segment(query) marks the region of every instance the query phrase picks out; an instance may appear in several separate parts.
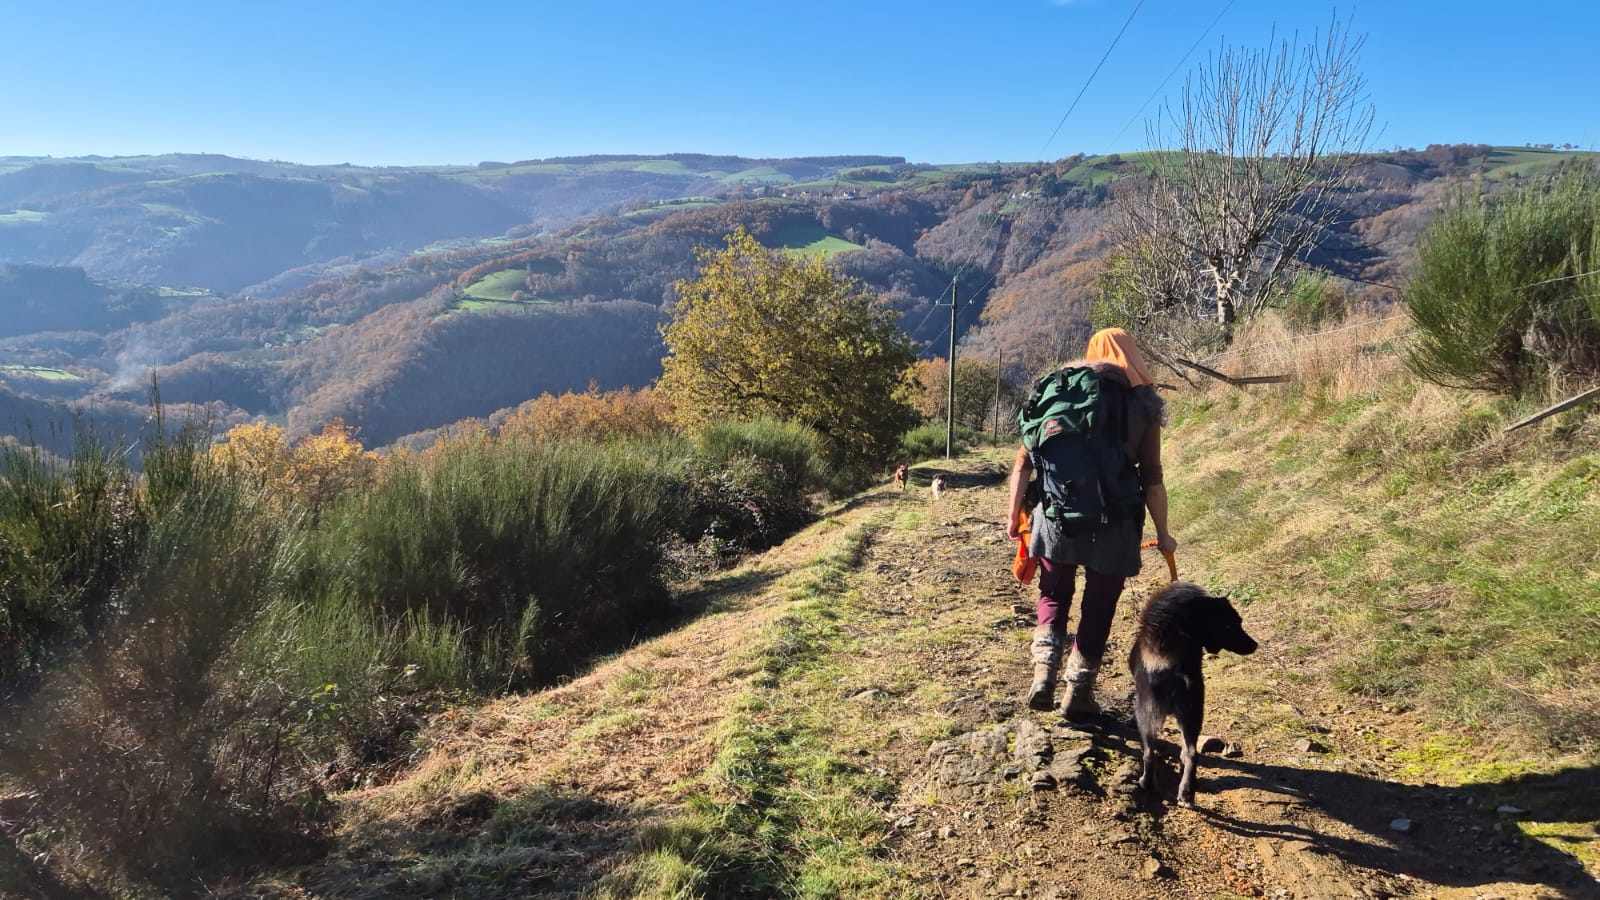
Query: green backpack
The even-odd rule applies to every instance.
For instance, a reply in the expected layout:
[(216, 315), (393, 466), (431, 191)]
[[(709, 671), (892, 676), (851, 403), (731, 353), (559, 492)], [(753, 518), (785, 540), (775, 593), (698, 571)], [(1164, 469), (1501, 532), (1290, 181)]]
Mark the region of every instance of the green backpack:
[(1039, 475), (1045, 515), (1071, 534), (1093, 533), (1116, 521), (1141, 514), (1143, 494), (1136, 463), (1126, 450), (1132, 390), (1122, 380), (1106, 377), (1090, 366), (1072, 366), (1038, 379), (1018, 418), (1023, 442)]

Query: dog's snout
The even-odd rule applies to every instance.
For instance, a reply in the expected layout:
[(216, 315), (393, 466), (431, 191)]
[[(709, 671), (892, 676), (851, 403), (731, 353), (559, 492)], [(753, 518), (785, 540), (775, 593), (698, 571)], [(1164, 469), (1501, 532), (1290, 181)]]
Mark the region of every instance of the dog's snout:
[(1240, 655), (1250, 655), (1258, 649), (1258, 642), (1240, 628), (1237, 633), (1233, 642), (1227, 649)]

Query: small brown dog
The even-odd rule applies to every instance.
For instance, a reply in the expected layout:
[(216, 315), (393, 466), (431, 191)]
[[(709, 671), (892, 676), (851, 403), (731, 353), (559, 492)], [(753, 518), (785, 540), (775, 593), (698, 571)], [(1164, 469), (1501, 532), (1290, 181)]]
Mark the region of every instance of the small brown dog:
[(906, 488), (908, 472), (907, 465), (901, 464), (895, 470), (893, 474), (893, 482), (895, 488), (902, 491)]
[(946, 487), (945, 475), (941, 473), (933, 476), (930, 484), (930, 488), (934, 499), (936, 500), (940, 498)]

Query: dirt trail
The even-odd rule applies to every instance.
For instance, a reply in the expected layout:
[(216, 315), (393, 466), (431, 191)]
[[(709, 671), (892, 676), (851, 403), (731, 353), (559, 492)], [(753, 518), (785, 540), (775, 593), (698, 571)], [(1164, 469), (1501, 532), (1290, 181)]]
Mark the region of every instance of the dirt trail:
[[(797, 695), (795, 703), (829, 708), (829, 727), (817, 737), (838, 762), (886, 781), (878, 808), (896, 896), (1067, 898), (1369, 897), (1512, 898), (1600, 897), (1600, 883), (1565, 854), (1523, 839), (1470, 789), (1400, 783), (1388, 755), (1426, 736), (1409, 716), (1353, 700), (1302, 674), (1281, 649), (1263, 609), (1246, 608), (1246, 625), (1263, 644), (1257, 655), (1208, 660), (1208, 733), (1238, 747), (1202, 757), (1195, 810), (1172, 807), (1175, 747), (1168, 746), (1162, 798), (1143, 796), (1131, 784), (1138, 739), (1129, 724), (1131, 681), (1122, 666), (1136, 606), (1164, 569), (1154, 557), (1119, 608), (1099, 693), (1109, 715), (1087, 732), (1023, 707), (1034, 594), (1009, 576), (1010, 547), (1001, 530), (1005, 474), (998, 463), (970, 460), (946, 468), (920, 467), (905, 493), (883, 488), (857, 498), (789, 542), (687, 598), (693, 617), (685, 626), (642, 643), (567, 685), (448, 715), (433, 727), (430, 751), (396, 783), (343, 797), (336, 853), (310, 869), (251, 884), (240, 895), (351, 897), (440, 896), (581, 896), (627, 859), (641, 830), (671, 819), (697, 789), (719, 748), (719, 728), (758, 673), (752, 658), (790, 602), (789, 583), (854, 528), (872, 523), (872, 537), (839, 599), (846, 651), (827, 671), (822, 694)], [(926, 488), (933, 471), (948, 472), (949, 491), (936, 501)], [(1584, 784), (1551, 781), (1548, 790), (1593, 790), (1593, 769)], [(1179, 550), (1185, 576), (1205, 574)]]
[(1253, 897), (1334, 898), (1403, 896), (1469, 898), (1600, 897), (1600, 883), (1569, 857), (1514, 834), (1505, 817), (1462, 790), (1394, 781), (1378, 734), (1405, 741), (1417, 728), (1403, 717), (1291, 677), (1294, 664), (1275, 650), (1271, 624), (1245, 610), (1246, 624), (1263, 644), (1252, 658), (1221, 657), (1207, 662), (1209, 702), (1205, 732), (1237, 746), (1203, 755), (1194, 810), (1174, 807), (1176, 745), (1167, 745), (1161, 799), (1145, 796), (1132, 785), (1140, 744), (1130, 723), (1132, 682), (1123, 665), (1137, 607), (1147, 591), (1165, 581), (1165, 568), (1154, 554), (1120, 605), (1099, 690), (1105, 720), (1083, 731), (1020, 703), (1031, 674), (1026, 654), (1036, 593), (1012, 580), (1001, 525), (1005, 500), (998, 470), (962, 464), (950, 470), (956, 487), (936, 503), (912, 493), (901, 502), (930, 502), (929, 521), (915, 530), (891, 530), (868, 551), (864, 590), (891, 599), (878, 626), (891, 633), (904, 612), (925, 620), (931, 634), (969, 628), (979, 638), (965, 643), (907, 647), (927, 678), (945, 681), (953, 698), (943, 711), (956, 723), (952, 738), (927, 746), (888, 747), (877, 759), (900, 782), (899, 800), (890, 812), (896, 855), (929, 896), (1103, 897)]

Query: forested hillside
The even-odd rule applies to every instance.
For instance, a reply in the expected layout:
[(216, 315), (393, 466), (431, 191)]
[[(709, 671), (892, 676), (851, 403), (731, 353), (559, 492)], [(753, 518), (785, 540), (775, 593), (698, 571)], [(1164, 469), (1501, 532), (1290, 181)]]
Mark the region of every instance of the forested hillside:
[[(1109, 246), (1107, 227), (1118, 191), (1149, 173), (1153, 154), (1129, 154), (1022, 164), (921, 166), (882, 156), (772, 161), (697, 156), (588, 158), (427, 170), (302, 167), (205, 157), (72, 161), (0, 160), (0, 257), (13, 260), (0, 278), (0, 379), (9, 393), (43, 402), (144, 403), (153, 373), (166, 401), (205, 404), (220, 426), (265, 416), (302, 435), (341, 418), (373, 445), (514, 405), (545, 392), (646, 385), (661, 371), (657, 327), (674, 298), (674, 281), (693, 275), (695, 247), (714, 246), (740, 225), (769, 247), (827, 256), (833, 266), (887, 299), (926, 358), (948, 353), (950, 289), (954, 284), (962, 355), (1002, 364), (1010, 379), (1022, 379), (1081, 340)], [(1417, 235), (1441, 200), (1457, 191), (1488, 192), (1575, 154), (1458, 144), (1368, 156), (1344, 199), (1349, 211), (1304, 268), (1343, 277), (1335, 286), (1349, 306), (1385, 306), (1407, 274)], [(28, 423), (12, 417), (0, 430), (19, 434)]]
[(96, 277), (269, 296), (358, 264), (389, 265), (434, 242), (476, 243), (481, 240), (540, 233), (623, 204), (830, 178), (839, 168), (903, 163), (902, 158), (873, 156), (762, 160), (692, 154), (561, 158), (468, 166), (402, 167), (313, 166), (202, 154), (66, 159), (0, 157), (0, 261), (80, 266)]

